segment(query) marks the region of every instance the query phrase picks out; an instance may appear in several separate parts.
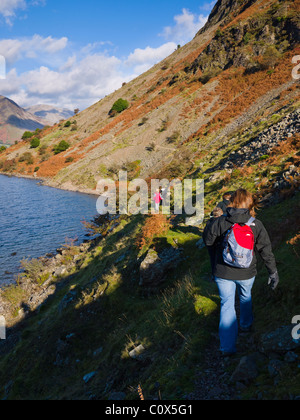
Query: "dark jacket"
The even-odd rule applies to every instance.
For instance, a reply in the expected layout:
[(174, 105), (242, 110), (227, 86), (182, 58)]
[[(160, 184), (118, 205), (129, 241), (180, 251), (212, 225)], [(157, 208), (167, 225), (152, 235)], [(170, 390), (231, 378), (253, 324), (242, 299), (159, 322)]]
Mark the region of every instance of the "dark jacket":
[[(223, 200), (221, 203), (220, 201), (216, 207), (221, 209), (223, 212), (223, 214), (226, 214), (227, 208), (229, 206), (230, 202), (229, 200)], [(214, 218), (213, 213), (212, 211), (210, 216)]]
[[(215, 254), (215, 260), (213, 263), (213, 272), (214, 276), (230, 280), (247, 280), (257, 276), (257, 259), (255, 254), (252, 264), (249, 268), (244, 269), (232, 267), (226, 264), (223, 260), (223, 242), (226, 233), (234, 223), (245, 224), (250, 220), (251, 215), (247, 209), (243, 209), (227, 208), (227, 214), (216, 219), (212, 219), (207, 225), (204, 231), (203, 236), (204, 242), (209, 249), (210, 255)], [(275, 258), (272, 251), (271, 241), (267, 232), (261, 221), (256, 219), (254, 223), (251, 226), (255, 239), (255, 250), (262, 258), (270, 274), (273, 274), (277, 271)]]
[(229, 200), (225, 200), (225, 199), (217, 205), (217, 207), (222, 209), (223, 213), (226, 214), (228, 206), (229, 206), (230, 202)]

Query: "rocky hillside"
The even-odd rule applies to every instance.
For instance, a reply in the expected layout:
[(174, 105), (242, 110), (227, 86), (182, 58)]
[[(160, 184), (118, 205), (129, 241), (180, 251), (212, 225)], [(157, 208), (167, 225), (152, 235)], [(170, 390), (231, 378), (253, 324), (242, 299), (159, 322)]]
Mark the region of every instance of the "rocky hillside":
[[(199, 32), (193, 40), (147, 72), (70, 120), (68, 124), (62, 123), (42, 132), (40, 148), (32, 151), (26, 142), (10, 149), (0, 159), (0, 164), (12, 172), (27, 175), (36, 175), (52, 186), (89, 192), (94, 191), (98, 180), (106, 176), (115, 176), (119, 168), (129, 169), (135, 167), (138, 174), (144, 177), (150, 177), (171, 168), (178, 169), (178, 161), (195, 162), (192, 169), (197, 170), (197, 163), (209, 150), (229, 144), (234, 150), (243, 134), (264, 121), (266, 125), (271, 125), (274, 114), (284, 117), (299, 105), (298, 81), (292, 78), (292, 58), (299, 53), (299, 0), (281, 2), (269, 0), (245, 1), (222, 1), (217, 3), (205, 28)], [(128, 102), (129, 107), (121, 112), (111, 113), (112, 105), (121, 98)], [(53, 148), (62, 141), (66, 141), (70, 147), (62, 153), (54, 155)], [(25, 165), (18, 158), (28, 151), (32, 154), (32, 164)]]
[[(300, 302), (299, 266), (300, 246), (300, 186), (299, 83), (292, 78), (292, 57), (299, 53), (299, 1), (249, 1), (219, 0), (206, 27), (188, 44), (148, 72), (70, 120), (40, 132), (40, 146), (31, 150), (27, 142), (14, 146), (0, 156), (1, 171), (41, 176), (50, 185), (93, 192), (97, 180), (104, 176), (115, 177), (120, 167), (128, 169), (131, 177), (141, 176), (202, 178), (205, 182), (205, 220), (224, 193), (242, 187), (256, 193), (261, 200), (258, 217), (266, 226), (272, 242), (281, 281), (274, 293), (267, 286), (267, 272), (260, 261), (253, 293), (255, 318), (255, 329), (251, 334), (239, 334), (238, 355), (228, 359), (221, 358), (218, 349), (219, 297), (217, 287), (211, 280), (210, 259), (201, 239), (204, 226), (186, 226), (184, 217), (168, 218), (162, 215), (148, 216), (101, 216), (86, 224), (89, 239), (83, 245), (66, 244), (54, 254), (23, 262), (24, 271), (13, 285), (0, 292), (0, 307), (7, 320), (7, 340), (0, 343), (0, 398), (5, 399), (38, 399), (137, 400), (142, 393), (146, 400), (241, 399), (271, 400), (278, 399), (300, 400), (300, 340), (292, 337), (292, 319), (299, 314)], [(112, 109), (114, 104), (120, 97), (128, 101), (122, 113)], [(57, 154), (52, 149), (64, 139), (70, 148)], [(19, 159), (26, 153), (31, 153), (31, 161)]]

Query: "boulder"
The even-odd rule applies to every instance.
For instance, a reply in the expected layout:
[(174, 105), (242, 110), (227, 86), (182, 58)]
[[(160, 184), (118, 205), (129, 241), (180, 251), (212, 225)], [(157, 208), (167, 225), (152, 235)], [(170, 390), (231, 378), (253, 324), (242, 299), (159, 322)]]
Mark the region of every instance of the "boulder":
[(287, 353), (300, 347), (300, 339), (297, 340), (293, 339), (292, 335), (293, 325), (289, 325), (287, 326), (283, 326), (269, 333), (265, 334), (261, 337), (260, 350), (264, 353), (269, 353), (273, 352), (283, 354)]
[(129, 353), (129, 357), (133, 359), (140, 359), (142, 354), (145, 352), (145, 349), (143, 345), (139, 345), (139, 346), (135, 348), (131, 351)]
[(231, 384), (232, 383), (243, 383), (247, 384), (251, 382), (257, 378), (258, 374), (258, 370), (256, 362), (256, 355), (249, 355), (241, 358), (239, 364), (232, 375), (230, 379)]
[(85, 383), (86, 384), (92, 380), (90, 379), (92, 379), (96, 376), (97, 372), (93, 372), (86, 374), (83, 378), (83, 380)]
[(167, 274), (170, 270), (176, 268), (181, 260), (181, 250), (171, 247), (158, 254), (154, 249), (150, 249), (140, 267), (140, 286), (144, 286), (153, 287), (159, 286), (164, 281)]

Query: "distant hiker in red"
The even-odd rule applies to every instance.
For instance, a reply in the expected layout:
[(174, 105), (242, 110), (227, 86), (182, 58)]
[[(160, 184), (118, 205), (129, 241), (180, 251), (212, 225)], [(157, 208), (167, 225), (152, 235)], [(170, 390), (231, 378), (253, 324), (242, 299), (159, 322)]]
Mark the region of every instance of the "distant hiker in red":
[(225, 215), (217, 218), (207, 225), (204, 231), (203, 237), (206, 247), (215, 247), (215, 260), (213, 266), (213, 275), (219, 289), (221, 300), (221, 312), (219, 329), (221, 346), (220, 351), (226, 355), (236, 353), (236, 343), (238, 332), (238, 326), (235, 304), (236, 287), (238, 289), (240, 300), (240, 329), (245, 332), (250, 331), (253, 323), (252, 300), (252, 289), (257, 273), (257, 264), (256, 253), (260, 254), (269, 273), (269, 284), (272, 290), (275, 290), (279, 282), (279, 278), (269, 236), (261, 221), (255, 219), (255, 201), (253, 195), (244, 189), (238, 189), (231, 198), (229, 206)]
[(154, 197), (155, 209), (158, 214), (159, 210), (160, 204), (162, 200), (162, 195), (161, 197), (160, 191), (161, 190), (157, 189), (155, 194)]

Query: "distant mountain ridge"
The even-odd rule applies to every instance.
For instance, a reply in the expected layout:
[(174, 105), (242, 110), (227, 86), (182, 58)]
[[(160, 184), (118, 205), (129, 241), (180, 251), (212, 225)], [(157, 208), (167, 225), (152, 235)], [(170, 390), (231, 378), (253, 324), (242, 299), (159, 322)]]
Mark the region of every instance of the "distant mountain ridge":
[(49, 125), (57, 124), (60, 120), (64, 120), (70, 118), (74, 115), (74, 112), (64, 108), (57, 108), (53, 106), (41, 104), (42, 105), (36, 105), (31, 107), (25, 108), (26, 111), (36, 116), (37, 117), (47, 121)]
[(51, 126), (62, 120), (72, 117), (74, 113), (66, 109), (62, 109), (47, 105), (38, 105), (27, 108), (23, 108), (9, 98), (0, 95), (0, 144), (11, 145), (20, 140), (25, 131), (34, 131), (37, 129), (41, 129), (47, 125)]
[(0, 96), (0, 143), (8, 145), (12, 145), (15, 141), (19, 141), (23, 135), (24, 131), (32, 131), (43, 128), (46, 124), (44, 120), (33, 115), (22, 108), (13, 101), (3, 96)]

